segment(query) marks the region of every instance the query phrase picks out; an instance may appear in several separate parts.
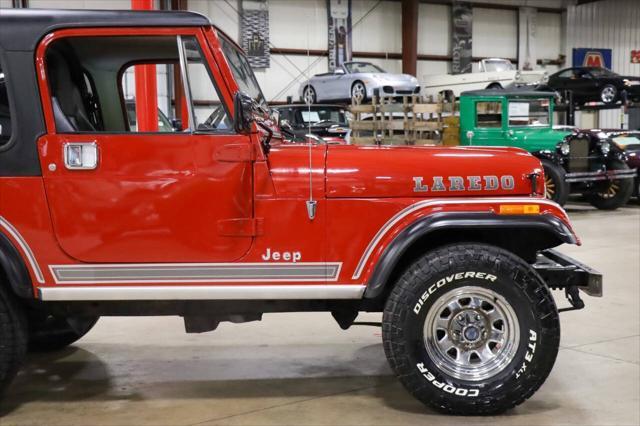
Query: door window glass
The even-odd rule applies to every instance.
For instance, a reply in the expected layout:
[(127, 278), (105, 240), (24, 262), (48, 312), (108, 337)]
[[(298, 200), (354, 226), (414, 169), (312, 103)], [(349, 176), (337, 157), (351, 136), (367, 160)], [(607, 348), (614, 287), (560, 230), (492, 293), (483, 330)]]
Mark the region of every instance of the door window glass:
[(564, 71), (563, 71), (558, 74), (558, 77), (563, 78), (570, 78), (574, 76), (574, 71), (573, 69), (569, 69)]
[(10, 139), (12, 131), (11, 117), (8, 98), (8, 91), (6, 77), (0, 64), (0, 147), (8, 143)]
[(502, 101), (482, 101), (476, 103), (476, 123), (477, 127), (488, 128), (500, 128), (502, 124)]
[(509, 116), (509, 126), (531, 126), (533, 127), (548, 126), (550, 122), (550, 99), (533, 99), (531, 100), (524, 100), (510, 101), (508, 110)]
[[(54, 41), (47, 50), (45, 61), (50, 89), (52, 106), (58, 133), (92, 132), (150, 132), (167, 133), (185, 130), (229, 130), (231, 126), (230, 119), (194, 36), (184, 37), (182, 46), (177, 36), (94, 36), (88, 37), (70, 37)], [(182, 74), (181, 55), (186, 61), (187, 78)], [(150, 96), (155, 96), (155, 102), (146, 102)], [(183, 89), (188, 81), (189, 85), (188, 92)], [(189, 122), (192, 114), (195, 123)], [(137, 93), (145, 98), (137, 99)]]
[(229, 131), (233, 128), (229, 115), (216, 87), (201, 50), (195, 37), (186, 37), (182, 39), (187, 66), (187, 71), (192, 107), (194, 114), (195, 125), (194, 128), (198, 131), (214, 131), (218, 130)]
[[(167, 114), (172, 114), (173, 108), (174, 97), (167, 94), (174, 91), (173, 88), (168, 87), (167, 82), (178, 62), (174, 64), (168, 64), (162, 63), (152, 64), (148, 63), (128, 66), (122, 73), (121, 82), (121, 87), (122, 99), (126, 116), (126, 123), (128, 127), (128, 131), (134, 132), (143, 131), (149, 131), (145, 127), (139, 128), (137, 111), (138, 107), (136, 85), (136, 80), (141, 74), (135, 72), (143, 67), (145, 72), (149, 72), (152, 78), (155, 77), (156, 95), (156, 111), (157, 127), (152, 130), (161, 132), (174, 132), (182, 129), (182, 123), (178, 118), (170, 119)], [(179, 68), (175, 69), (179, 74)]]
[(219, 37), (221, 43), (222, 49), (227, 60), (232, 73), (240, 90), (248, 95), (260, 104), (265, 104), (266, 102), (256, 78), (248, 61), (242, 51), (224, 37)]

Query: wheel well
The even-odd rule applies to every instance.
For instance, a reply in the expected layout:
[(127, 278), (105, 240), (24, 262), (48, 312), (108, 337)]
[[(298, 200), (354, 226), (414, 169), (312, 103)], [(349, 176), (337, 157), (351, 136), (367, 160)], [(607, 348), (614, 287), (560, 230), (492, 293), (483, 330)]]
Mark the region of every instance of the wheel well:
[(4, 234), (0, 233), (0, 285), (3, 285), (15, 295), (22, 298), (33, 298), (33, 291), (32, 282), (27, 268), (22, 258), (17, 250), (8, 238)]
[(423, 235), (410, 245), (393, 266), (391, 271), (384, 283), (384, 290), (374, 298), (380, 303), (384, 304), (395, 283), (409, 266), (426, 253), (446, 245), (460, 243), (476, 243), (492, 245), (504, 249), (517, 255), (529, 263), (533, 263), (539, 250), (554, 247), (564, 242), (556, 235), (552, 231), (535, 228), (506, 227), (498, 229), (492, 228), (456, 228), (450, 229), (444, 228), (429, 232)]
[(360, 80), (356, 80), (352, 83), (351, 88), (352, 90), (353, 88), (354, 87), (356, 83), (361, 83), (365, 88), (366, 90), (366, 86), (364, 82)]
[(451, 102), (455, 101), (455, 96), (453, 90), (449, 89), (441, 90), (441, 91), (437, 93), (442, 96), (443, 100), (451, 101)]
[(487, 89), (502, 89), (503, 87), (500, 83), (496, 82), (491, 82), (487, 87)]

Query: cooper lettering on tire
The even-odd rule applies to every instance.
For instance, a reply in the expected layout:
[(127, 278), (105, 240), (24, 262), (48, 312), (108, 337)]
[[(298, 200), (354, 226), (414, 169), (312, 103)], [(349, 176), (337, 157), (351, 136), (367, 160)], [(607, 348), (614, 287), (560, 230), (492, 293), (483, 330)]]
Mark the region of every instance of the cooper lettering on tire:
[(403, 384), (417, 399), (442, 411), (458, 414), (495, 414), (522, 403), (540, 387), (552, 369), (558, 351), (559, 339), (559, 324), (556, 306), (547, 287), (537, 273), (525, 262), (514, 254), (493, 246), (481, 244), (456, 244), (440, 248), (426, 254), (409, 267), (396, 283), (386, 303), (383, 318), (383, 339), (385, 352), (391, 366)]

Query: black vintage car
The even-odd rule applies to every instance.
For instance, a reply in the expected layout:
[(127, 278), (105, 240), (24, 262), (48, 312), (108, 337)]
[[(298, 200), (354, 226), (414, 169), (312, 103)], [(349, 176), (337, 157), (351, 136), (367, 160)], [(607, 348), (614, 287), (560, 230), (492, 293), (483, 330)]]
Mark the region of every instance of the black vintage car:
[(633, 193), (634, 196), (640, 198), (640, 131), (610, 130), (604, 131), (607, 135), (617, 146), (625, 151), (627, 164), (631, 170), (636, 171)]
[(629, 77), (621, 76), (605, 68), (589, 67), (576, 67), (561, 70), (549, 76), (548, 81), (545, 86), (545, 90), (551, 89), (563, 95), (567, 92), (571, 92), (574, 104), (581, 105), (590, 102), (600, 102), (606, 104), (615, 104), (623, 99), (623, 92), (626, 92), (627, 99), (636, 102), (640, 102), (640, 77)]
[(337, 105), (326, 105), (289, 104), (272, 107), (279, 113), (280, 127), (287, 130), (297, 138), (304, 138), (308, 133), (323, 138), (329, 137), (344, 138), (347, 134), (349, 130), (348, 118), (349, 112), (344, 107)]

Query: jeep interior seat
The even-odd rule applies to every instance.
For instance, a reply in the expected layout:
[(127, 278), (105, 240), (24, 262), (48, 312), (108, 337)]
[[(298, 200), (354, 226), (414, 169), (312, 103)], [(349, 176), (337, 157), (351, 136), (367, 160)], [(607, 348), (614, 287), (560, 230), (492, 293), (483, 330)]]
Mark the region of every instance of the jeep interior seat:
[(57, 130), (62, 132), (79, 131), (94, 131), (96, 130), (90, 120), (78, 86), (74, 81), (68, 61), (58, 52), (52, 51), (47, 54), (47, 66), (51, 82), (52, 98), (52, 104)]

